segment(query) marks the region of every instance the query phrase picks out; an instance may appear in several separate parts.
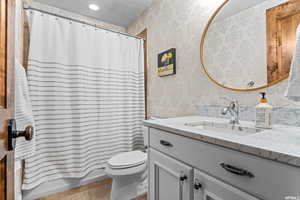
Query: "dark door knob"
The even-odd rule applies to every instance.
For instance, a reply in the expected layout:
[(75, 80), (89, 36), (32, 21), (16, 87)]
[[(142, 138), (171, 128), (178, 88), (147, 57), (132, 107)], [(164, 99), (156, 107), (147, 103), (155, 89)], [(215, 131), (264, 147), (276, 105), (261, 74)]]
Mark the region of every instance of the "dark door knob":
[(8, 148), (9, 150), (13, 150), (15, 147), (15, 140), (16, 138), (23, 137), (28, 141), (32, 140), (32, 139), (34, 135), (34, 130), (32, 126), (27, 126), (24, 131), (20, 131), (16, 130), (16, 123), (14, 119), (10, 120), (9, 119), (8, 128)]
[(24, 131), (19, 131), (15, 130), (13, 134), (13, 137), (16, 138), (21, 137), (25, 137), (25, 140), (29, 141), (32, 140), (33, 136), (33, 127), (29, 125), (29, 126), (26, 127)]

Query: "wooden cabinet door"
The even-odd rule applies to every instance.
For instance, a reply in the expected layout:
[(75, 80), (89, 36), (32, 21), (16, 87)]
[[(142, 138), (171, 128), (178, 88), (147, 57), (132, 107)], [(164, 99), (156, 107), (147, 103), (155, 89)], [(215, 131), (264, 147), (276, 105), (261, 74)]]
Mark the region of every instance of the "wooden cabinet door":
[(192, 177), (193, 169), (190, 167), (180, 162), (175, 160), (170, 157), (150, 148), (149, 152), (150, 158), (150, 176), (149, 199), (152, 200), (192, 200), (192, 187), (193, 181)]
[(234, 187), (225, 183), (206, 174), (197, 170), (194, 170), (194, 200), (261, 200), (257, 198)]
[(0, 200), (13, 200), (14, 198), (13, 182), (14, 178), (14, 152), (8, 150), (8, 140), (7, 134), (8, 120), (14, 118), (14, 51), (14, 0), (0, 0)]

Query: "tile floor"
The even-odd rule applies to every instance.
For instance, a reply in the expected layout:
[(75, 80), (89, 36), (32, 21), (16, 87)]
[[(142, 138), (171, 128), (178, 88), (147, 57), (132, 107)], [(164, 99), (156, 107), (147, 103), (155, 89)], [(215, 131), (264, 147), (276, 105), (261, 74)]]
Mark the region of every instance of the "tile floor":
[[(112, 180), (110, 179), (105, 179), (105, 180), (98, 182), (93, 183), (83, 186), (66, 191), (46, 197), (38, 199), (36, 200), (109, 200), (110, 193)], [(135, 200), (147, 200), (146, 195), (144, 195), (140, 197)]]

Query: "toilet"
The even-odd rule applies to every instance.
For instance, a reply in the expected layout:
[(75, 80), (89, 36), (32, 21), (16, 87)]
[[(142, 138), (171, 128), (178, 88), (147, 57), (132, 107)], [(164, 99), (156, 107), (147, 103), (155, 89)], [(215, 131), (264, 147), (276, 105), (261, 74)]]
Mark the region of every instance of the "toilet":
[[(128, 200), (136, 198), (136, 197), (144, 194), (147, 190), (147, 153), (140, 151), (131, 151), (129, 152), (124, 152), (116, 155), (111, 158), (107, 163), (105, 170), (106, 174), (113, 179), (111, 193), (111, 200)], [(147, 143), (148, 133), (148, 129), (144, 126), (143, 131), (144, 140), (145, 146)]]

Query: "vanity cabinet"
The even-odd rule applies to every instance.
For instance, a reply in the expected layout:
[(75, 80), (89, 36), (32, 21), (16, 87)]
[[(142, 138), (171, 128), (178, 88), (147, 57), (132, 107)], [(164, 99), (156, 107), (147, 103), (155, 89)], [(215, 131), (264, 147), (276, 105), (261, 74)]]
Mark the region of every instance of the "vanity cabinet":
[[(300, 198), (300, 168), (269, 160), (256, 156), (222, 147), (218, 145), (204, 142), (198, 139), (195, 139), (155, 128), (149, 128), (149, 161), (150, 165), (149, 170), (149, 200), (168, 200), (170, 199), (187, 200), (284, 200), (287, 198)], [(186, 176), (185, 181), (180, 181), (182, 176)]]
[(150, 158), (150, 167), (149, 165), (150, 173), (150, 200), (192, 200), (192, 195), (191, 193), (192, 189), (192, 182), (193, 178), (192, 173), (193, 171), (191, 167), (180, 162), (157, 151), (152, 149), (149, 150)]

